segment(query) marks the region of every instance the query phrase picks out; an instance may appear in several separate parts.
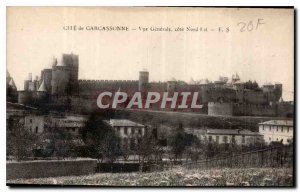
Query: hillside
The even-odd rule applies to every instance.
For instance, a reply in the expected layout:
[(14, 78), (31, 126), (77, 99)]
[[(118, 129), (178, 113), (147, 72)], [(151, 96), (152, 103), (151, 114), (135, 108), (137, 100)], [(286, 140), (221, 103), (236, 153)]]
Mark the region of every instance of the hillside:
[(244, 116), (211, 116), (203, 114), (195, 113), (166, 112), (160, 111), (124, 110), (118, 110), (115, 114), (114, 118), (127, 118), (133, 121), (144, 124), (149, 124), (153, 126), (158, 125), (164, 125), (172, 127), (177, 127), (181, 123), (185, 127), (193, 127), (195, 128), (206, 127), (218, 129), (247, 129), (253, 131), (258, 131), (258, 123), (266, 121), (273, 119), (285, 119), (287, 118), (271, 117), (266, 117)]

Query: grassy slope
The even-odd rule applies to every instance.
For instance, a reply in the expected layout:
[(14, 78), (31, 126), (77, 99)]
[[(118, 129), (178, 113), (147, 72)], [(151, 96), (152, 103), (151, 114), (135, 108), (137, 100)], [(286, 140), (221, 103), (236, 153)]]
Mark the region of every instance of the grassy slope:
[(157, 112), (141, 111), (119, 111), (115, 114), (117, 118), (128, 118), (134, 121), (145, 124), (153, 124), (151, 125), (159, 124), (157, 125), (164, 124), (173, 127), (178, 127), (178, 123), (182, 123), (184, 127), (193, 127), (197, 128), (202, 127), (206, 127), (218, 129), (248, 129), (254, 131), (258, 131), (258, 123), (266, 121), (273, 119), (283, 119), (285, 118), (271, 117), (254, 117), (246, 116), (248, 117), (242, 116), (238, 117), (234, 116), (210, 116), (202, 114), (192, 113), (163, 112), (155, 111)]
[(276, 169), (268, 168), (258, 168), (236, 169), (228, 169), (194, 170), (196, 169), (191, 170), (176, 168), (177, 169), (162, 172), (144, 173), (122, 173), (118, 174), (114, 173), (107, 173), (105, 174), (101, 173), (84, 176), (73, 176), (50, 178), (28, 179), (9, 180), (7, 183), (36, 184), (46, 184), (69, 185), (91, 185), (114, 186), (293, 186), (293, 169), (281, 168)]

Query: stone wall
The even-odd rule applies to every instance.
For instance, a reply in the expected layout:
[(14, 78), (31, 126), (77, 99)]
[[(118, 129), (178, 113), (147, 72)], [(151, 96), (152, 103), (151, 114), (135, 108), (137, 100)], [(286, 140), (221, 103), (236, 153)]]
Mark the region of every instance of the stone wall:
[(221, 115), (232, 116), (233, 114), (233, 104), (231, 103), (223, 103), (213, 102), (209, 102), (208, 105), (208, 115)]
[(262, 105), (244, 104), (235, 104), (233, 108), (233, 115), (240, 116), (270, 116), (268, 117), (276, 116), (276, 105), (271, 106), (269, 105)]
[(84, 175), (95, 173), (97, 165), (97, 160), (90, 159), (88, 160), (62, 160), (40, 161), (17, 162), (10, 163), (6, 163), (6, 179), (29, 178), (53, 177), (61, 176)]

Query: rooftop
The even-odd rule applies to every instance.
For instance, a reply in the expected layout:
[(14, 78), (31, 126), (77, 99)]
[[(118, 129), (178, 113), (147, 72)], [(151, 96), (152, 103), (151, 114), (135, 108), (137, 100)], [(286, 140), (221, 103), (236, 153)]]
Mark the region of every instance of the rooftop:
[(69, 115), (65, 115), (67, 116), (59, 117), (54, 117), (55, 119), (59, 119), (67, 121), (72, 121), (76, 122), (74, 121), (81, 122), (87, 121), (87, 118), (84, 116)]
[(114, 127), (117, 126), (134, 127), (132, 126), (136, 127), (138, 126), (139, 127), (144, 127), (144, 125), (138, 123), (125, 119), (109, 119), (111, 120), (105, 122), (109, 123), (109, 124)]
[(211, 134), (228, 135), (261, 135), (257, 132), (253, 132), (248, 130), (242, 129), (244, 130), (234, 129), (207, 129), (207, 134)]
[(293, 126), (293, 120), (269, 120), (271, 121), (268, 121), (264, 122), (258, 124), (260, 125), (276, 125), (289, 126)]

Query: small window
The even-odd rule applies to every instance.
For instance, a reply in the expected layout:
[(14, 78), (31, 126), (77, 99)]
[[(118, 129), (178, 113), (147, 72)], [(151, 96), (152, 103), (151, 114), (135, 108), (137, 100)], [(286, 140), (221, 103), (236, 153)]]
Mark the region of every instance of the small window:
[(127, 127), (124, 127), (124, 134), (126, 134), (127, 136), (128, 132)]
[(264, 128), (264, 125), (262, 125), (262, 130), (266, 130)]
[(72, 131), (75, 132), (75, 128), (72, 128)]
[(281, 127), (281, 132), (283, 132), (283, 127)]
[(278, 125), (276, 128), (277, 128), (277, 133), (279, 130), (278, 129)]
[(212, 142), (212, 136), (209, 136), (209, 142)]
[(269, 126), (269, 131), (271, 131), (271, 126)]
[(236, 143), (235, 136), (234, 134), (232, 137), (232, 143)]
[[(216, 136), (216, 143), (219, 143), (219, 136)], [(199, 140), (200, 140), (200, 139), (199, 138)]]
[(245, 135), (242, 135), (242, 143), (245, 144)]
[(30, 123), (32, 123), (32, 119), (30, 119)]
[(227, 136), (223, 136), (223, 140), (225, 144), (226, 143), (228, 142), (228, 137)]
[(35, 133), (38, 133), (38, 127), (35, 128)]
[(289, 127), (287, 127), (287, 132), (289, 132)]
[(269, 141), (271, 141), (271, 137), (269, 137)]

